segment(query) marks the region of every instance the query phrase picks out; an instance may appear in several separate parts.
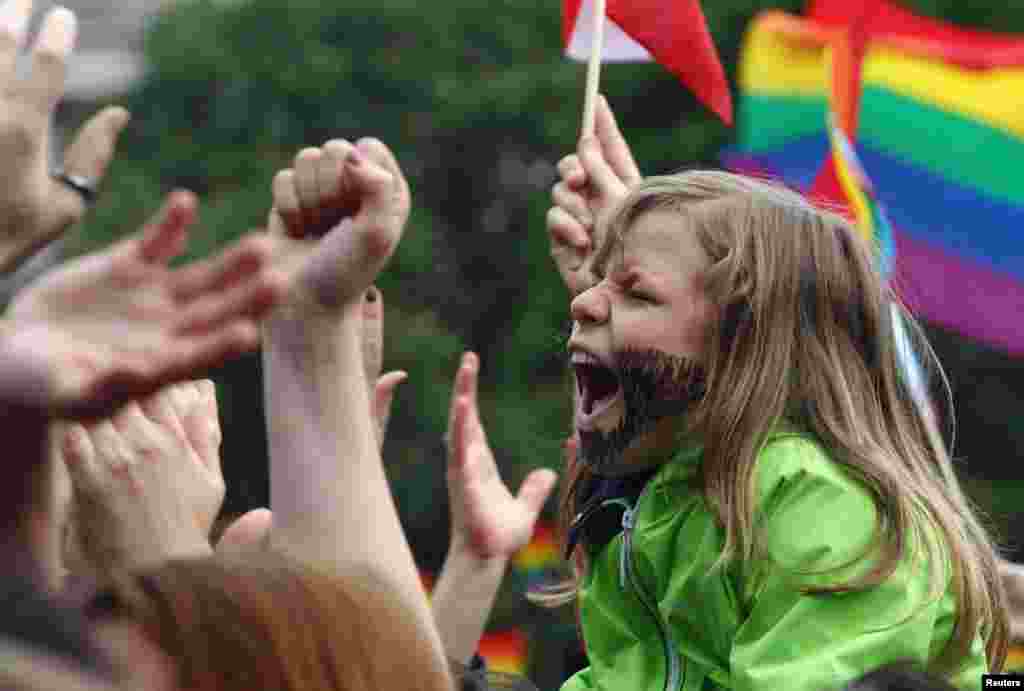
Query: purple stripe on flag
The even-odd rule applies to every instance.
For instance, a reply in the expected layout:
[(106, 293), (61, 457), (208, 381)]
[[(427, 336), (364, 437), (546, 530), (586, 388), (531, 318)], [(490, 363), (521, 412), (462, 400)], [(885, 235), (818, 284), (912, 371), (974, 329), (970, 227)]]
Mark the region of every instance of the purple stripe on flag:
[(896, 229), (894, 233), (897, 259), (894, 280), (896, 288), (914, 314), (930, 322), (1006, 350), (1013, 356), (1024, 356), (1024, 283), (964, 258), (957, 257)]

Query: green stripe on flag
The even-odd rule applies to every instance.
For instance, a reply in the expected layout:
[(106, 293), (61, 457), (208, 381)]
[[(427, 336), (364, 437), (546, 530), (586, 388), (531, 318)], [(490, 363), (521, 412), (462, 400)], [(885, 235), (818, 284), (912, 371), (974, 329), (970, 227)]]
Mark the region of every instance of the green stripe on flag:
[(763, 153), (778, 149), (793, 139), (823, 133), (826, 120), (826, 103), (824, 97), (814, 98), (784, 96), (747, 92), (741, 96), (737, 118), (738, 142), (744, 150), (754, 154)]
[(860, 141), (878, 151), (886, 152), (912, 162), (918, 166), (961, 185), (1016, 204), (1024, 203), (1024, 180), (1020, 177), (1019, 168), (1024, 158), (1024, 141), (1006, 132), (940, 109), (923, 106), (920, 102), (877, 87), (867, 87), (863, 96), (860, 127), (858, 137)]
[[(905, 161), (960, 185), (1014, 204), (1024, 204), (1024, 180), (1017, 171), (1024, 158), (1024, 141), (1007, 132), (878, 87), (869, 85), (864, 89), (858, 138), (862, 144)], [(788, 142), (810, 135), (824, 135), (826, 108), (825, 99), (773, 95), (747, 92), (741, 96), (738, 123), (738, 144), (743, 150), (755, 155), (782, 149)]]

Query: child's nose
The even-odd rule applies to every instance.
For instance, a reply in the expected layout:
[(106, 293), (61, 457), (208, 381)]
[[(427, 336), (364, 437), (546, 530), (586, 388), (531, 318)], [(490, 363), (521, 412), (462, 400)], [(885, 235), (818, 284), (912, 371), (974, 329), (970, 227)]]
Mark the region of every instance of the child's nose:
[(581, 324), (592, 323), (602, 323), (608, 319), (608, 300), (598, 286), (593, 286), (576, 297), (570, 305), (570, 315), (574, 321)]

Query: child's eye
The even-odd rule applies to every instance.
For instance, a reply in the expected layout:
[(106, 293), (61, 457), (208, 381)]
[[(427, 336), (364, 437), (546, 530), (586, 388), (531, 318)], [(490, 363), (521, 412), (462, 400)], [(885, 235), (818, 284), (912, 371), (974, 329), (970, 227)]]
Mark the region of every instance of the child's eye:
[(632, 299), (644, 302), (652, 303), (656, 302), (655, 298), (651, 295), (645, 292), (636, 290), (630, 290), (628, 293), (629, 297)]

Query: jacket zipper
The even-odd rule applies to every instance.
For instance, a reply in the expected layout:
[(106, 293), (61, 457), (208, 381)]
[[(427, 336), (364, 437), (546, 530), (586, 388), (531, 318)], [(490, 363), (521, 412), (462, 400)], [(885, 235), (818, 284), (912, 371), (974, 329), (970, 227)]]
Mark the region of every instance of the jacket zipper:
[(626, 509), (622, 518), (623, 538), (620, 553), (620, 587), (624, 590), (630, 587), (656, 624), (663, 644), (663, 650), (665, 658), (666, 676), (664, 691), (678, 691), (681, 683), (681, 662), (676, 652), (676, 646), (672, 638), (671, 633), (635, 575), (633, 570), (632, 549), (633, 530), (635, 526), (635, 516), (641, 501), (648, 490), (645, 489), (633, 507), (625, 503)]

